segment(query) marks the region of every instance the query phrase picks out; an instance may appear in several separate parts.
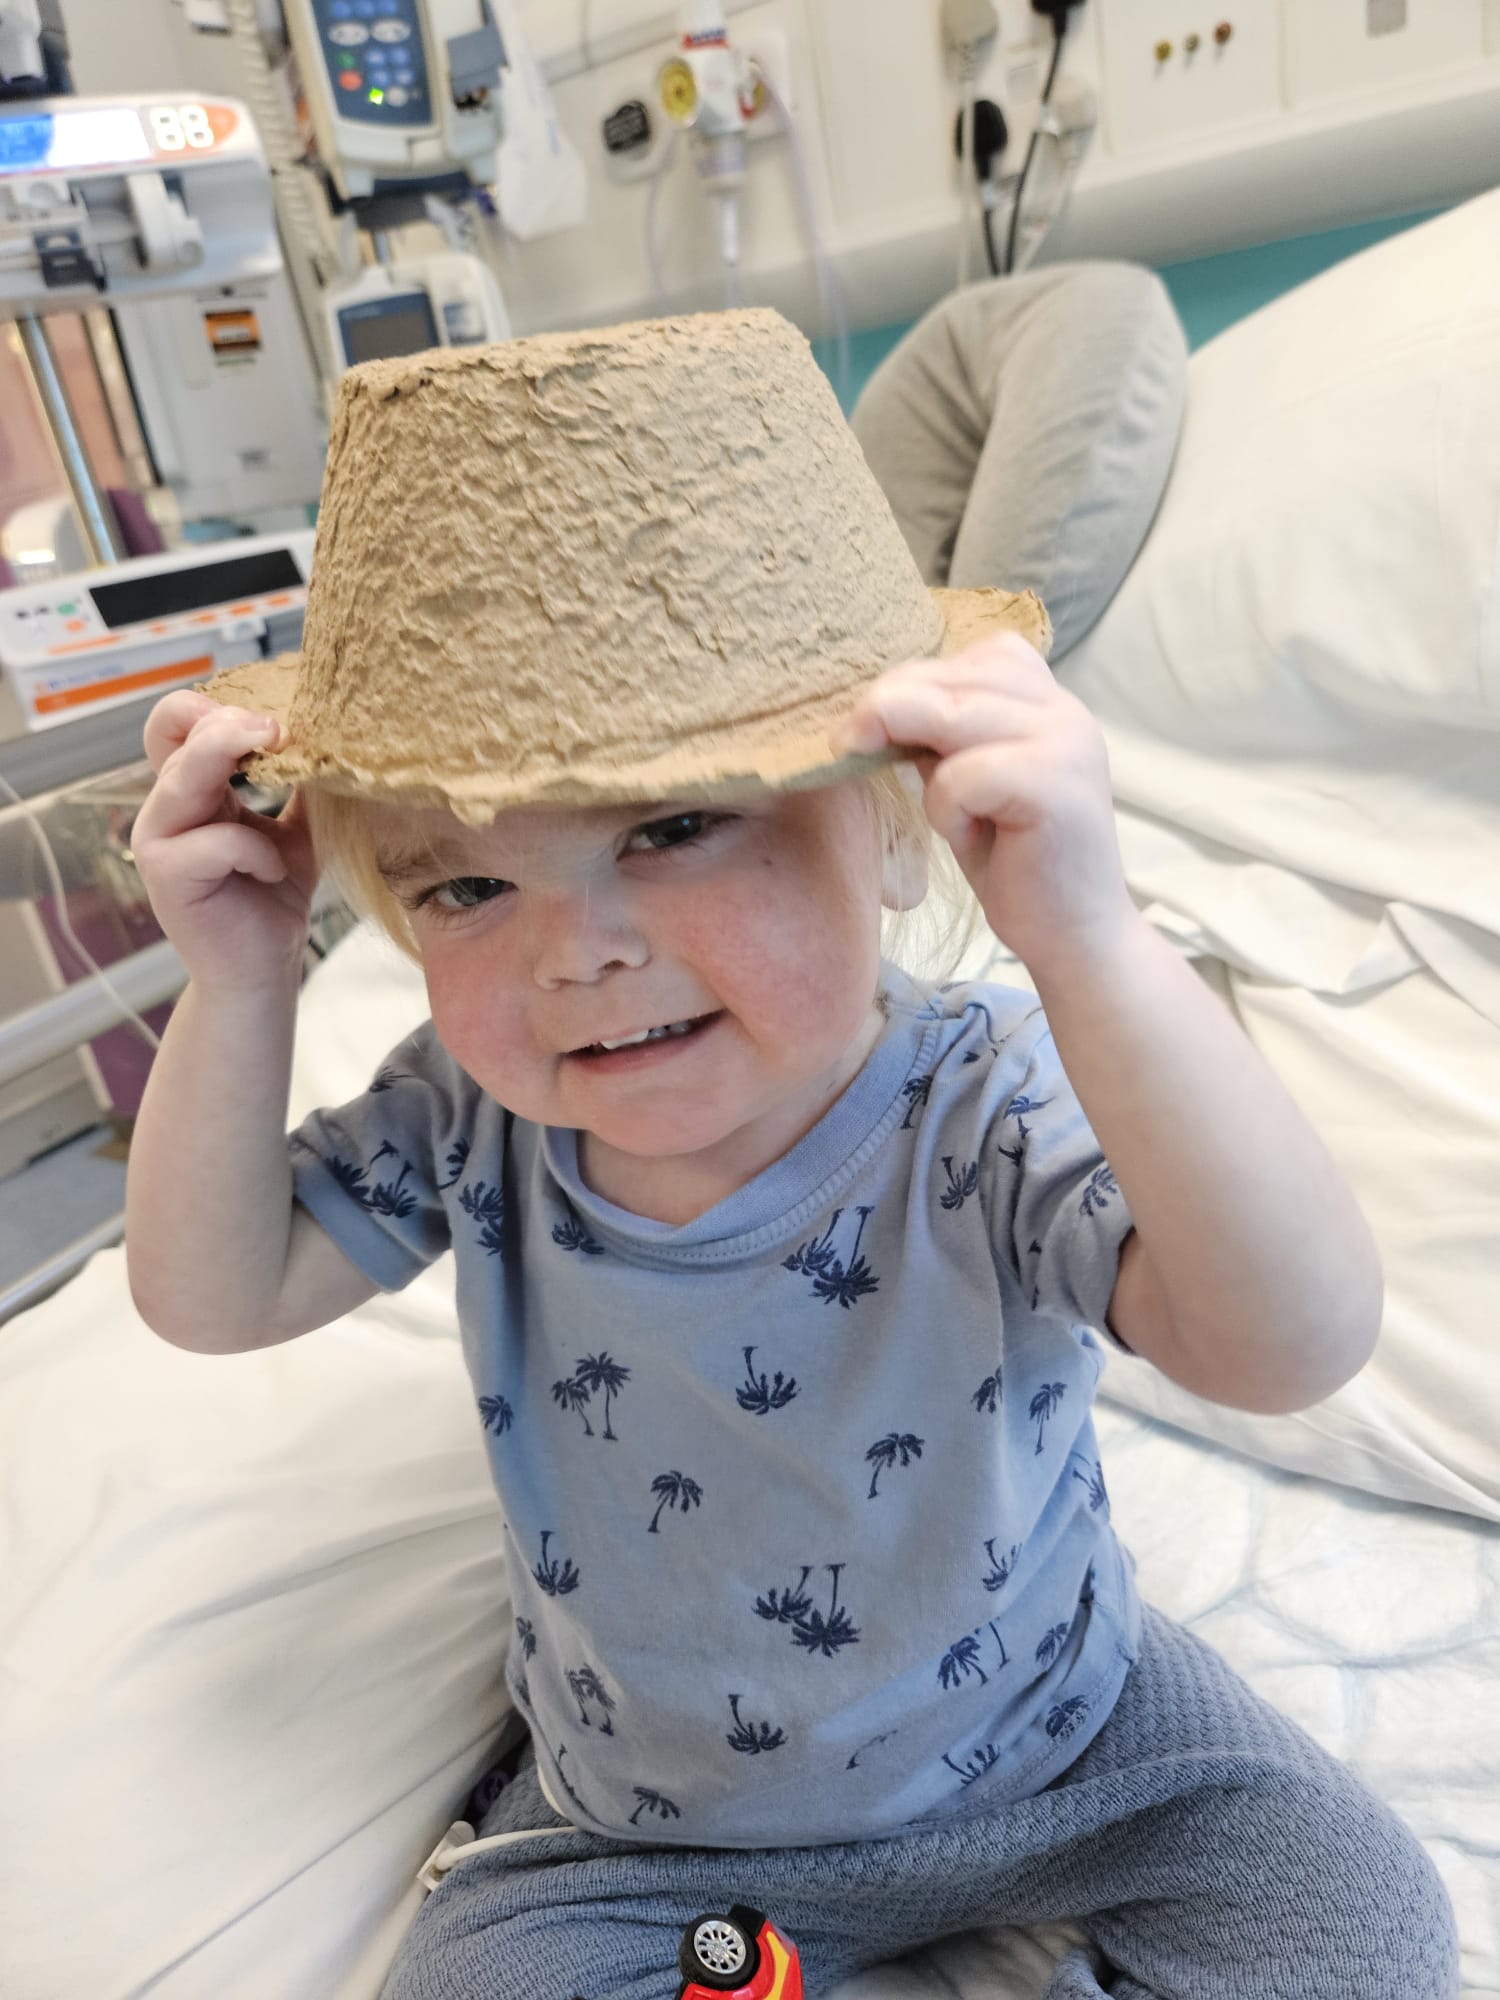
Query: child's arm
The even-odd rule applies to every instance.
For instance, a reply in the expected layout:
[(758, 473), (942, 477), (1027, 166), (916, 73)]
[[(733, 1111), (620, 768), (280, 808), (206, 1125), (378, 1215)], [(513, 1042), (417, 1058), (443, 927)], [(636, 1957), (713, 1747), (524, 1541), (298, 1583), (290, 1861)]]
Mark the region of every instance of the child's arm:
[(1301, 1409), (1334, 1392), (1368, 1361), (1380, 1327), (1382, 1284), (1376, 1247), (1345, 1180), (1288, 1094), (1221, 1003), (1171, 947), (1137, 916), (1112, 949), (1033, 972), (1060, 1058), (1131, 1210), (1137, 1234), (1126, 1243), (1109, 1315), (1111, 1328), (1183, 1386), (1214, 1401), (1271, 1415)]
[(1378, 1335), (1383, 1287), (1374, 1243), (1347, 1184), (1281, 1085), (1215, 998), (1143, 921), (1130, 900), (1118, 854), (1103, 733), (1083, 705), (1060, 688), (1030, 646), (1011, 636), (982, 642), (945, 661), (912, 663), (876, 681), (833, 741), (840, 752), (898, 744), (915, 750), (930, 822), (951, 843), (995, 933), (1025, 962), (1037, 985), (1061, 1060), (1130, 1209), (1137, 1231), (1124, 1248), (1108, 1321), (1123, 1340), (1184, 1386), (1212, 1400), (1271, 1414), (1299, 1409), (1328, 1395), (1365, 1365)]
[(160, 702), (147, 723), (147, 749), (159, 776), (133, 830), (133, 848), (159, 921), (188, 965), (191, 979), (168, 1024), (134, 1129), (127, 1178), (126, 1263), (135, 1305), (154, 1330), (177, 1345), (208, 1352), (231, 1352), (289, 1339), (350, 1311), (377, 1290), (293, 1198), (285, 1125), (296, 1000), (316, 865), (300, 812), (270, 822), (239, 807), (227, 782), (241, 756), (268, 739), (262, 720), (182, 692)]

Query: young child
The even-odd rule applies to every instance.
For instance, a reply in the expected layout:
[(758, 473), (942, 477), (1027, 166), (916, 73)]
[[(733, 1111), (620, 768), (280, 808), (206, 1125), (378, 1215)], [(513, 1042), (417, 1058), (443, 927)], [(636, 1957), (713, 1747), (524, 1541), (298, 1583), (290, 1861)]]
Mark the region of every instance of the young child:
[[(1320, 1144), (1216, 1000), (1135, 912), (1121, 874), (1101, 732), (994, 604), (988, 634), (958, 647), (958, 608), (922, 591), (806, 351), (772, 315), (745, 314), (488, 350), (489, 359), (356, 370), (336, 424), (296, 700), (168, 695), (146, 732), (157, 779), (133, 842), (159, 918), (192, 974), (159, 1055), (131, 1149), (127, 1247), (137, 1305), (164, 1338), (216, 1354), (303, 1335), (455, 1250), (458, 1320), (498, 1490), (513, 1603), (508, 1679), (531, 1742), (480, 1831), (514, 1836), (455, 1865), (428, 1900), (389, 1977), (388, 2000), (669, 2000), (681, 1927), (701, 1911), (752, 1903), (799, 1944), (808, 1994), (933, 1938), (974, 1926), (1073, 1919), (1092, 1941), (1059, 1963), (1047, 1999), (1449, 2000), (1458, 1990), (1452, 1912), (1430, 1861), (1394, 1815), (1188, 1632), (1140, 1601), (1110, 1513), (1090, 1415), (1104, 1336), (1213, 1401), (1273, 1413), (1314, 1403), (1364, 1364), (1380, 1321), (1379, 1266), (1358, 1210)], [(298, 970), (320, 860), (423, 966), (432, 1019), (391, 1053), (364, 1096), (283, 1136)], [(922, 901), (931, 840), (950, 845), (993, 932), (1025, 963), (1038, 992), (918, 982), (881, 957), (882, 912)], [(382, 539), (418, 468), (448, 468), (449, 515), (399, 571)], [(305, 785), (279, 821), (245, 811), (227, 781), (252, 752)], [(719, 605), (710, 675), (681, 664), (703, 642), (709, 592)], [(595, 448), (618, 467), (608, 504), (590, 481)], [(515, 630), (541, 604), (553, 636)], [(761, 717), (795, 711), (768, 748)], [(360, 625), (378, 582), (385, 623)]]

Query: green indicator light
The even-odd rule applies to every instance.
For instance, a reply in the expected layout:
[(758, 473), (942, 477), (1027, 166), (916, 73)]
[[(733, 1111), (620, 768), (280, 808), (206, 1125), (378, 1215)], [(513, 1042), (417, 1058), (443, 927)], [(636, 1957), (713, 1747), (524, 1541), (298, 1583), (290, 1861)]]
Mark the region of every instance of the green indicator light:
[(384, 94), (383, 90), (377, 89), (372, 89), (368, 94), (370, 103), (379, 104), (384, 101)]

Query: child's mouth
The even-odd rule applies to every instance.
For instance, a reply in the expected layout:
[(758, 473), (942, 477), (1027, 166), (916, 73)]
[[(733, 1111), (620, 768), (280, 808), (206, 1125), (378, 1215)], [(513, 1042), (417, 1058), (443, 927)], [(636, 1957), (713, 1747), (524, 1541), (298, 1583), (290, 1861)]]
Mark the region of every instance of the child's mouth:
[(570, 1058), (588, 1063), (592, 1067), (612, 1070), (660, 1060), (682, 1046), (700, 1039), (706, 1030), (723, 1017), (722, 1010), (705, 1015), (655, 1026), (619, 1040), (593, 1043), (571, 1051)]

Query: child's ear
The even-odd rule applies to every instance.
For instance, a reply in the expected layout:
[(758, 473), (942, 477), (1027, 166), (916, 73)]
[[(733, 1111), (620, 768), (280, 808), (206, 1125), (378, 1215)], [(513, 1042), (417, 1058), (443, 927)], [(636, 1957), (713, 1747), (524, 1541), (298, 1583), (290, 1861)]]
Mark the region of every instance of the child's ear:
[(915, 908), (925, 899), (929, 884), (929, 872), (926, 852), (911, 835), (897, 835), (886, 848), (882, 869), (882, 903), (885, 908), (894, 912)]

